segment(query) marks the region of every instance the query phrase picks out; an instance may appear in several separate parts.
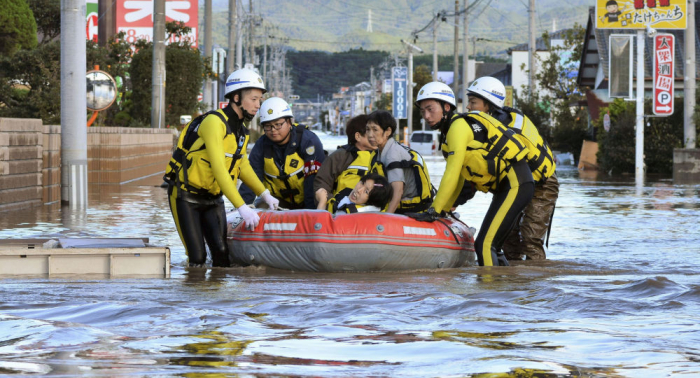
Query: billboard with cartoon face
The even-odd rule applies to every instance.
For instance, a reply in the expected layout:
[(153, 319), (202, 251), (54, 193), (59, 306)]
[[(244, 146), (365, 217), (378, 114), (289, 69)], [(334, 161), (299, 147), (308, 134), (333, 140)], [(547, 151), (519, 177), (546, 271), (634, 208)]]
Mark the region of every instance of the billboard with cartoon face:
[(601, 29), (643, 29), (649, 26), (655, 29), (685, 29), (687, 26), (686, 18), (687, 4), (687, 0), (596, 0), (596, 28)]

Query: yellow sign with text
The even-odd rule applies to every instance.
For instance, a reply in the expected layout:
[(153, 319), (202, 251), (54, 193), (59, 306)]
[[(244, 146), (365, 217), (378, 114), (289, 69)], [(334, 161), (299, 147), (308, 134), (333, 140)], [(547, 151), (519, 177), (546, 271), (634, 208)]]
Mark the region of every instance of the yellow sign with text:
[(655, 29), (686, 29), (687, 25), (687, 0), (596, 0), (596, 28), (601, 29), (643, 29), (649, 26)]
[(505, 86), (506, 92), (506, 97), (504, 101), (504, 105), (509, 107), (513, 107), (513, 87), (511, 86)]

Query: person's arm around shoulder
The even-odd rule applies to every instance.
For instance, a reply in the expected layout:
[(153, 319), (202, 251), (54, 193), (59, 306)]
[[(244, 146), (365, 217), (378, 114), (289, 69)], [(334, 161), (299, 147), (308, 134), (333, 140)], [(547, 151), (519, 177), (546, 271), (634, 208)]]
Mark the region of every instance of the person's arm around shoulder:
[(463, 168), (466, 155), (466, 149), (469, 142), (474, 138), (472, 129), (464, 119), (458, 119), (452, 123), (446, 136), (445, 143), (449, 149), (448, 155), (446, 158), (446, 167), (432, 206), (437, 213), (450, 210), (453, 204), (448, 202), (455, 200), (463, 183), (461, 172)]

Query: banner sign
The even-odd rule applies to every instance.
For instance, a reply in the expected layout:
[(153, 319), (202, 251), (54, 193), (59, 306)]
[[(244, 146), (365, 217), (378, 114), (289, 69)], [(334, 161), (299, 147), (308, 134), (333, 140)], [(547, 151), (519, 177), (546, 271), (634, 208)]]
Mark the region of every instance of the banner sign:
[(392, 107), (394, 119), (406, 119), (408, 106), (407, 101), (407, 71), (408, 71), (407, 67), (394, 67), (392, 70), (393, 103)]
[(643, 29), (649, 26), (656, 29), (686, 29), (687, 25), (687, 0), (596, 0), (596, 28), (601, 29)]
[[(126, 41), (132, 44), (141, 38), (151, 42), (153, 38), (153, 15), (154, 5), (152, 0), (116, 0), (116, 23), (117, 33), (123, 31), (126, 33)], [(192, 29), (190, 33), (181, 38), (189, 42), (193, 47), (197, 47), (198, 43), (198, 0), (166, 0), (165, 5), (165, 10), (166, 22), (175, 21), (180, 21)], [(180, 38), (174, 36), (164, 42), (167, 44), (175, 42), (180, 42)]]
[(98, 0), (86, 0), (86, 16), (87, 20), (86, 25), (86, 36), (87, 40), (91, 40), (94, 42), (98, 43)]
[(674, 47), (675, 37), (671, 34), (657, 34), (654, 38), (654, 61), (653, 78), (654, 82), (653, 87), (653, 111), (655, 115), (666, 116), (671, 115), (674, 110)]

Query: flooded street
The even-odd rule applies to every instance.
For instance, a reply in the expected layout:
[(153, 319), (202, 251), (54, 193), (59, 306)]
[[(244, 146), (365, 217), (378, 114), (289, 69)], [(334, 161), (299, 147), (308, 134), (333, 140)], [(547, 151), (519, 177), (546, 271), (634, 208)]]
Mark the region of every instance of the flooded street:
[[(508, 376), (589, 376), (622, 377), (700, 376), (700, 230), (700, 186), (674, 186), (669, 179), (651, 177), (641, 191), (634, 187), (634, 177), (613, 177), (569, 169), (559, 169), (560, 195), (556, 208), (547, 262), (514, 262), (512, 267), (472, 267), (431, 272), (355, 274), (294, 273), (260, 268), (185, 269), (186, 259), (162, 188), (125, 186), (91, 193), (88, 212), (71, 212), (68, 208), (46, 207), (20, 213), (0, 213), (0, 238), (103, 237), (149, 237), (152, 244), (170, 246), (172, 253), (172, 277), (113, 279), (99, 277), (0, 279), (0, 374), (31, 374), (111, 376), (205, 376), (212, 374), (246, 377), (285, 376), (373, 376), (438, 377), (504, 373)], [(491, 197), (482, 193), (458, 209), (466, 223), (478, 229)], [(428, 158), (433, 182), (438, 184), (445, 165), (441, 157)]]

